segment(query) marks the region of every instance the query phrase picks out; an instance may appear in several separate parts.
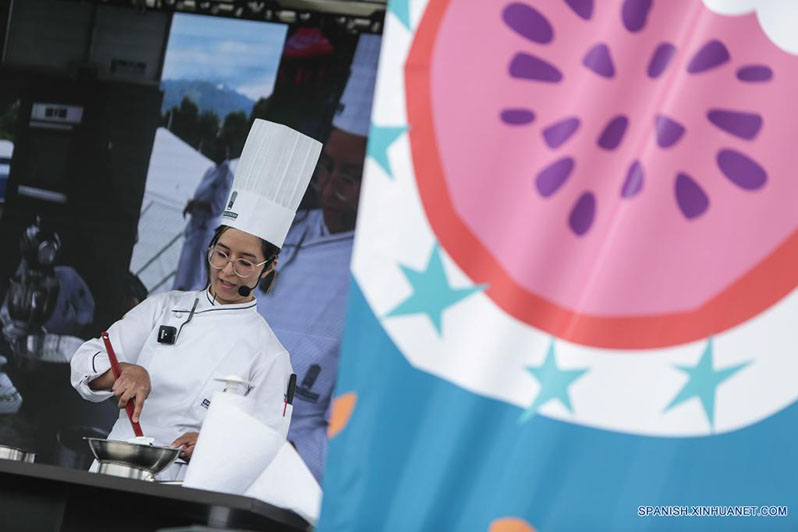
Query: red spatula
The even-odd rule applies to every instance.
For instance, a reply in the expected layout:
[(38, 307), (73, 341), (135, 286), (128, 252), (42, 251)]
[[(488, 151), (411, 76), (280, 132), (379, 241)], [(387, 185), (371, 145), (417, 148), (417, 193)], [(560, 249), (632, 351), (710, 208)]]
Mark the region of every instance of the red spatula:
[[(107, 332), (103, 332), (101, 336), (106, 348), (107, 353), (111, 364), (112, 371), (116, 380), (119, 377), (121, 373), (121, 368), (112, 346)], [(126, 411), (136, 437), (144, 436), (139, 423), (133, 421), (134, 406), (132, 402), (129, 401), (126, 406)]]

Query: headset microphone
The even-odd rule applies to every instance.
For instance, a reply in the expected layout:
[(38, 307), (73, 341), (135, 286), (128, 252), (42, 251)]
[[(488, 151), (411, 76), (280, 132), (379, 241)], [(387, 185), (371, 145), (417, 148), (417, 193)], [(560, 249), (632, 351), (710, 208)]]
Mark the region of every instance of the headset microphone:
[(248, 297), (251, 293), (258, 285), (263, 275), (270, 266), (274, 259), (275, 258), (267, 259), (267, 263), (259, 276), (257, 281), (254, 287), (249, 287), (245, 285), (239, 286), (237, 292), (242, 297)]

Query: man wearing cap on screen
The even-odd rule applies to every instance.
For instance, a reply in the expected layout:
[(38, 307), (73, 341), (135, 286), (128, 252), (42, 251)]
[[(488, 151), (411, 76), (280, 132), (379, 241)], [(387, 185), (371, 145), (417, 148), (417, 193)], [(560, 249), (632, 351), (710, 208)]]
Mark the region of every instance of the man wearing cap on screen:
[(376, 35), (360, 35), (349, 78), (333, 120), (333, 128), (319, 160), (313, 184), (321, 199), (321, 208), (298, 213), (296, 222), (287, 236), (279, 269), (279, 278), (269, 294), (258, 298), (258, 309), (271, 325), (278, 338), (291, 354), (293, 367), (298, 376), (292, 422), (288, 437), (317, 480), (321, 481), (327, 442), (326, 435), (331, 396), (337, 373), (338, 357), (344, 325), (349, 279), (349, 266), (354, 233), (380, 45), (380, 37)]

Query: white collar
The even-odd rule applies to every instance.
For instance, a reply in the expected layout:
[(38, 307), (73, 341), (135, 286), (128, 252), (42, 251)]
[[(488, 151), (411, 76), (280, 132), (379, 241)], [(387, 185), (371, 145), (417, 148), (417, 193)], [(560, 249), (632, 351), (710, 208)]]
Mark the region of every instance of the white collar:
[[(213, 296), (210, 292), (209, 287), (201, 291), (186, 293), (199, 300), (195, 313), (197, 314), (210, 311), (226, 311), (247, 310), (254, 309), (256, 312), (257, 304), (257, 299), (255, 298), (248, 302), (233, 304), (222, 304), (215, 300)], [(193, 305), (192, 301), (187, 310)], [(185, 310), (181, 308), (180, 311)]]

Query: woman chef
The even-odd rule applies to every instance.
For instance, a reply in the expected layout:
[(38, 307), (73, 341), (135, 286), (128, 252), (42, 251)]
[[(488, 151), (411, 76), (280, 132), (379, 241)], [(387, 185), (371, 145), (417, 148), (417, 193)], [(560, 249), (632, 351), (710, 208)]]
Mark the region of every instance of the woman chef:
[[(255, 414), (261, 422), (285, 435), (288, 425), (283, 417), (284, 398), (292, 370), (288, 354), (259, 313), (253, 292), (259, 281), (275, 267), (277, 255), (310, 179), (321, 149), (319, 143), (284, 126), (256, 119), (246, 142), (220, 226), (208, 248), (209, 286), (203, 291), (162, 293), (149, 297), (109, 328), (110, 339), (122, 366), (121, 376), (115, 382), (107, 355), (100, 338), (89, 340), (78, 349), (71, 361), (71, 383), (85, 399), (97, 402), (116, 396), (121, 409), (131, 400), (135, 405), (134, 421), (140, 420), (144, 435), (155, 439), (156, 445), (184, 445), (183, 458), (189, 458), (214, 392), (223, 390), (224, 384), (217, 379), (233, 375), (247, 381), (258, 408)], [(135, 436), (123, 409), (109, 436), (112, 440), (127, 440)], [(178, 463), (159, 475), (163, 479), (183, 478), (185, 465)]]

